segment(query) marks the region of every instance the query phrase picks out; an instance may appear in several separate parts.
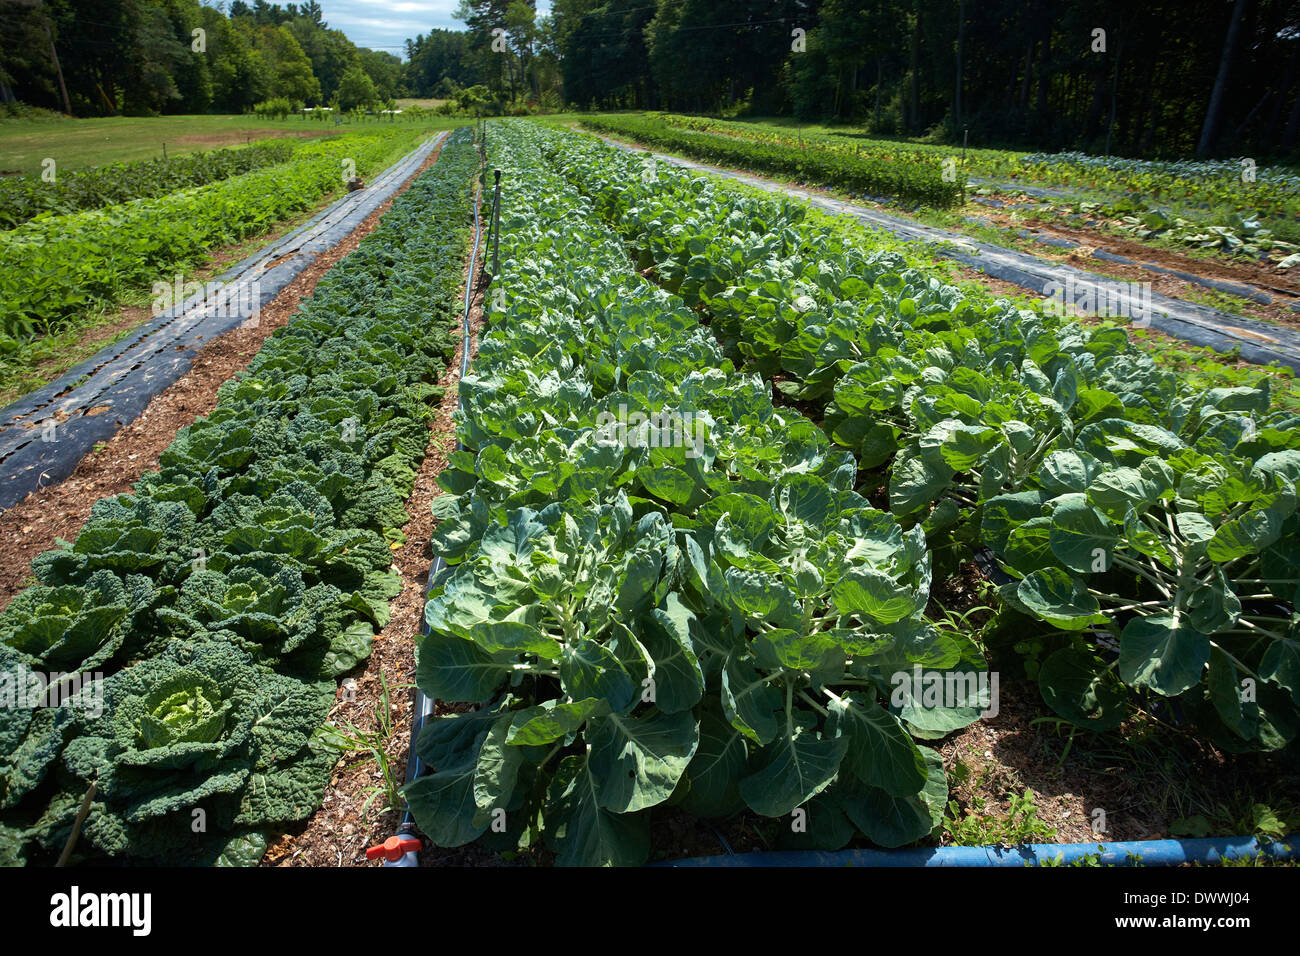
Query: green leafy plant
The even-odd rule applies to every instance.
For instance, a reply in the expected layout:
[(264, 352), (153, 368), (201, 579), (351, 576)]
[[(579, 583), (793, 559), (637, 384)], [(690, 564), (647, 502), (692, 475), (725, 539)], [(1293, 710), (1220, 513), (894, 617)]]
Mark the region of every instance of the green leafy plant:
[(334, 757), (313, 738), (334, 696), (331, 683), (304, 683), (262, 669), (235, 647), (217, 642), (189, 646), (181, 641), (162, 654), (123, 671), (106, 683), (104, 717), (87, 720), (72, 734), (62, 756), (66, 768), (77, 779), (63, 797), (54, 799), (36, 828), (43, 838), (57, 843), (68, 831), (78, 802), (74, 797), (93, 779), (97, 787), (95, 802), (82, 827), (82, 838), (102, 854), (209, 861), (224, 852), (233, 835), (305, 817), (314, 807)]
[[(528, 170), (503, 211), (504, 311), (494, 305), (474, 371), (462, 384), (461, 439), (471, 450), (455, 455), (436, 510), (442, 522), (434, 544), (453, 564), (436, 583), (425, 613), (431, 633), (419, 643), (417, 681), (433, 697), (479, 703), (479, 710), (436, 719), (415, 745), (434, 772), (406, 788), (412, 813), (436, 843), (455, 845), (480, 838), (507, 847), (544, 840), (561, 863), (637, 863), (649, 854), (649, 817), (656, 807), (676, 805), (709, 817), (745, 808), (779, 819), (799, 809), (812, 819), (814, 845), (837, 848), (861, 832), (882, 845), (902, 845), (930, 834), (946, 794), (941, 761), (908, 733), (928, 739), (975, 720), (979, 707), (967, 699), (952, 707), (892, 698), (899, 670), (978, 671), (985, 665), (972, 641), (938, 633), (922, 619), (930, 573), (922, 531), (908, 532), (851, 490), (856, 463), (798, 414), (773, 409), (767, 389), (734, 369), (675, 298), (636, 276), (617, 236), (582, 211), (586, 200), (565, 178), (581, 173), (595, 146), (573, 137), (511, 127), (494, 136), (497, 163)], [(599, 421), (616, 407), (650, 416), (688, 414), (702, 425), (700, 444), (602, 441)], [(556, 257), (572, 258), (575, 228), (586, 261), (577, 269)], [(566, 223), (565, 248), (555, 246), (553, 220)]]
[(1056, 830), (1039, 818), (1036, 795), (1032, 789), (1026, 789), (1023, 794), (1012, 793), (1008, 796), (1006, 811), (999, 813), (986, 812), (986, 800), (976, 796), (969, 807), (964, 809), (955, 801), (949, 801), (943, 822), (944, 831), (955, 845), (972, 846), (998, 845), (1003, 846), (1040, 842), (1055, 842)]
[(362, 765), (373, 762), (380, 777), (380, 783), (362, 790), (368, 794), (360, 810), (363, 819), (369, 819), (370, 809), (377, 799), (384, 803), (377, 813), (381, 814), (405, 805), (401, 790), (404, 781), (398, 775), (388, 752), (397, 730), (393, 720), (392, 691), (407, 691), (415, 685), (389, 685), (386, 674), (380, 671), (381, 691), (373, 709), (373, 723), (371, 729), (363, 729), (351, 720), (342, 721), (340, 726), (323, 728), (321, 740), (329, 746), (341, 752), (363, 755)]
[(266, 140), (244, 147), (205, 151), (166, 158), (156, 158), (57, 173), (54, 183), (39, 176), (0, 178), (0, 229), (11, 229), (39, 216), (55, 216), (164, 195), (177, 190), (205, 185), (256, 170), (285, 163), (292, 158), (298, 143), (288, 140)]
[[(867, 468), (887, 467), (890, 508), (905, 522), (920, 522), (932, 543), (973, 539), (991, 548), (1022, 582), (1003, 591), (1012, 606), (1073, 634), (1054, 643), (1036, 674), (1049, 706), (1083, 726), (1114, 729), (1124, 717), (1130, 695), (1178, 696), (1205, 732), (1230, 749), (1278, 749), (1294, 736), (1296, 725), (1291, 629), (1298, 581), (1287, 545), (1295, 495), (1296, 418), (1273, 408), (1266, 376), (1238, 385), (1206, 387), (1165, 370), (1114, 327), (1091, 328), (1003, 305), (982, 309), (888, 253), (858, 254), (806, 224), (783, 203), (759, 200), (732, 205), (730, 194), (674, 170), (660, 170), (653, 185), (639, 185), (630, 156), (623, 176), (597, 178), (575, 165), (570, 174), (591, 184), (600, 207), (660, 276), (699, 276), (698, 292), (683, 277), (677, 290), (692, 296), (742, 362), (766, 375), (783, 376), (777, 387), (788, 396), (824, 406), (824, 427)], [(1160, 623), (1178, 618), (1177, 635), (1207, 637), (1175, 641)], [(755, 258), (727, 252), (728, 244), (762, 249)], [(1172, 674), (1183, 660), (1185, 683)]]
[(896, 163), (884, 157), (822, 150), (802, 150), (785, 140), (764, 142), (706, 131), (685, 129), (666, 124), (653, 117), (621, 115), (583, 116), (583, 124), (589, 128), (627, 138), (642, 144), (685, 153), (696, 159), (806, 180), (870, 194), (883, 195), (940, 207), (955, 205), (959, 200), (963, 184), (945, 177), (938, 161)]
[(167, 270), (193, 261), (213, 246), (261, 234), (274, 224), (340, 186), (340, 159), (350, 158), (363, 173), (420, 134), (409, 130), (391, 129), (358, 133), (299, 146), (289, 162), (236, 175), (190, 189), (179, 189), (133, 202), (38, 218), (0, 234), (0, 333), (21, 340), (56, 327), (65, 318), (114, 301), (127, 290), (150, 286)]
[(311, 301), (265, 344), (243, 373), (222, 387), (215, 410), (183, 431), (130, 493), (98, 501), (78, 537), (32, 562), (39, 583), (18, 596), (0, 616), (0, 672), (53, 667), (95, 668), (106, 674), (100, 708), (94, 693), (53, 707), (0, 707), (0, 853), (7, 862), (44, 861), (64, 846), (83, 796), (93, 782), (97, 789), (77, 850), (87, 863), (127, 857), (153, 862), (255, 865), (270, 834), (314, 811), (338, 756), (327, 721), (337, 677), (363, 661), (400, 585), (387, 542), (408, 519), (404, 506), (427, 441), (427, 421), (442, 390), (435, 386), (456, 346), (454, 319), (465, 253), (471, 181), (478, 161), (467, 131), (453, 135), (435, 165), (396, 200), (377, 229), (320, 282)]

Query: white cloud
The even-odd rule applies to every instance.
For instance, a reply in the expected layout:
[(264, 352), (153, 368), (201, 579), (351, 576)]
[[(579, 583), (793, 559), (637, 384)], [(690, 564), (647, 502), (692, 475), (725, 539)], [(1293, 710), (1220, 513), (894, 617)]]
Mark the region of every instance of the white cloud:
[(464, 24), (453, 17), (458, 0), (433, 0), (429, 2), (409, 2), (405, 0), (321, 0), (324, 18), (331, 28), (340, 29), (358, 46), (380, 49), (402, 56), (404, 40), (436, 28), (463, 29)]
[[(325, 20), (331, 28), (341, 29), (356, 45), (403, 55), (405, 41), (433, 29), (464, 29), (464, 22), (455, 19), (454, 12), (458, 5), (457, 0), (330, 0), (320, 0)], [(549, 0), (537, 0), (538, 15), (545, 15), (549, 10)]]

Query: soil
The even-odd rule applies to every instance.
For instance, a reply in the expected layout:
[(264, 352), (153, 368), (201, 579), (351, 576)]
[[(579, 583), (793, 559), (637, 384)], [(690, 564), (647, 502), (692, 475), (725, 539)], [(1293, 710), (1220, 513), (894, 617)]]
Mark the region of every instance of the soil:
[[(938, 745), (949, 778), (950, 800), (958, 804), (955, 815), (962, 819), (968, 815), (1006, 818), (1012, 797), (1023, 797), (1026, 790), (1034, 791), (1035, 816), (1050, 830), (1028, 838), (1029, 842), (1066, 843), (1152, 839), (1167, 835), (1168, 820), (1155, 809), (1153, 796), (1118, 763), (1108, 767), (1088, 766), (1077, 760), (1056, 764), (1064, 741), (1053, 738), (1054, 746), (1048, 746), (1049, 730), (1032, 722), (1045, 714), (1037, 689), (1024, 681), (1000, 682), (998, 716), (981, 719)], [(1093, 832), (1094, 810), (1104, 810), (1105, 832)]]
[[(88, 453), (64, 481), (39, 489), (7, 511), (0, 512), (0, 610), (31, 582), (30, 563), (34, 557), (60, 540), (74, 540), (98, 499), (128, 492), (144, 473), (157, 468), (160, 454), (170, 445), (178, 431), (214, 409), (219, 387), (247, 365), (269, 335), (287, 323), (298, 310), (302, 300), (309, 297), (321, 278), (373, 231), (392, 203), (392, 198), (379, 206), (349, 235), (319, 257), (262, 310), (259, 325), (237, 328), (209, 342), (198, 354), (188, 373), (152, 399), (141, 416)], [(439, 157), (439, 147), (393, 196), (399, 195)]]

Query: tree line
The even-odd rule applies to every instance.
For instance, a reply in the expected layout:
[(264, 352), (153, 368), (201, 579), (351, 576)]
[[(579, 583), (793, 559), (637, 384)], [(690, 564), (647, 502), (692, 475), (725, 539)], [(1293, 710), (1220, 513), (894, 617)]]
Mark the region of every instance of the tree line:
[(282, 6), (261, 1), (234, 0), (226, 9), (204, 5), (197, 0), (47, 0), (39, 5), (0, 0), (0, 102), (16, 101), (82, 116), (171, 113), (244, 112), (265, 100), (282, 99), (297, 105), (332, 104), (341, 109), (377, 105), (402, 94), (404, 66), (398, 55), (356, 47), (340, 30), (329, 28), (318, 0)]
[[(531, 91), (583, 108), (663, 109), (728, 114), (784, 115), (861, 124), (870, 132), (958, 141), (968, 132), (973, 143), (1151, 156), (1248, 154), (1270, 156), (1294, 153), (1300, 144), (1300, 0), (908, 0), (552, 0), (550, 16), (534, 20), (524, 0), (462, 0), (459, 13), (468, 34), (421, 38), (408, 47), (408, 85), (426, 95), (470, 81), (484, 83), (498, 98)], [(506, 31), (505, 50), (491, 51), (493, 29)]]
[[(0, 97), (57, 109), (67, 103), (74, 114), (241, 111), (273, 96), (308, 105), (338, 101), (345, 108), (400, 96), (454, 98), (462, 108), (500, 113), (527, 108), (663, 109), (733, 115), (781, 115), (858, 124), (873, 133), (956, 141), (968, 134), (973, 144), (1108, 152), (1133, 156), (1212, 155), (1286, 156), (1300, 148), (1300, 0), (908, 0), (553, 0), (547, 16), (538, 16), (534, 0), (462, 0), (456, 14), (465, 30), (430, 30), (406, 41), (405, 57), (359, 48), (324, 21), (320, 3), (231, 2), (225, 10), (192, 0), (47, 0), (39, 6), (0, 0)], [(205, 30), (206, 53), (193, 51), (196, 28)], [(62, 95), (53, 55), (61, 61), (67, 96)]]

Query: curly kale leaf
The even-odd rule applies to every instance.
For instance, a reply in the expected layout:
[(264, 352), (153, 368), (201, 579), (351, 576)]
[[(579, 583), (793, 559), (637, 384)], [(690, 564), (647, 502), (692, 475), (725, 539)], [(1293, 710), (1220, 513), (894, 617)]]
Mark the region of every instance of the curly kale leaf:
[(167, 653), (127, 669), (107, 681), (104, 717), (87, 722), (83, 732), (66, 746), (64, 763), (68, 771), (85, 782), (97, 781), (96, 809), (87, 820), (86, 835), (102, 852), (150, 856), (145, 831), (173, 828), (178, 820), (188, 821), (196, 808), (213, 817), (215, 825), (228, 828), (240, 821), (267, 824), (299, 818), (315, 804), (308, 798), (308, 777), (320, 780), (324, 759), (311, 742), (333, 699), (331, 683), (309, 683), (266, 671), (238, 648), (216, 641), (197, 644), (173, 642)]
[(132, 630), (161, 597), (147, 577), (129, 574), (124, 581), (109, 570), (99, 570), (90, 575), (82, 586), (67, 585), (56, 587), (34, 586), (19, 594), (0, 617), (0, 641), (49, 670), (92, 670), (112, 660), (123, 646)]
[(60, 542), (62, 548), (42, 553), (32, 563), (33, 573), (41, 583), (51, 586), (83, 583), (98, 570), (110, 570), (120, 574), (143, 573), (157, 580), (170, 579), (181, 565), (192, 558), (189, 549), (196, 522), (195, 514), (186, 503), (174, 500), (159, 501), (125, 495), (99, 501), (92, 510), (91, 517), (74, 543)]

